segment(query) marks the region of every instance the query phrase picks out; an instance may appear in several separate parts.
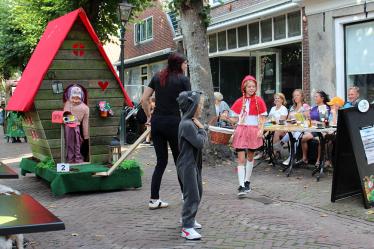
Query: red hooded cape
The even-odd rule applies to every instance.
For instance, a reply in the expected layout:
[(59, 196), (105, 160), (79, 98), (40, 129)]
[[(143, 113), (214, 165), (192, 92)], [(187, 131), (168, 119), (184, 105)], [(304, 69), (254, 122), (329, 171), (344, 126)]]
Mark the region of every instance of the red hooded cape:
[[(240, 114), (242, 110), (243, 106), (243, 99), (246, 99), (250, 101), (250, 109), (248, 115), (259, 115), (267, 111), (266, 105), (262, 98), (254, 94), (251, 97), (241, 97), (235, 101), (235, 102), (231, 108), (231, 110), (235, 112), (236, 114)], [(250, 75), (246, 75), (248, 76), (245, 76), (241, 84), (241, 88), (243, 95), (244, 96), (245, 96), (245, 91), (244, 86), (247, 81), (254, 81), (257, 87), (257, 82), (255, 78)]]

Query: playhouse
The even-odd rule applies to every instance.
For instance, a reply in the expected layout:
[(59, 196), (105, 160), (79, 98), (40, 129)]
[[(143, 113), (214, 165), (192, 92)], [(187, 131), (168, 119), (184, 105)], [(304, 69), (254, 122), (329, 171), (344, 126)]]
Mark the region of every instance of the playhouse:
[[(64, 138), (60, 123), (52, 122), (53, 114), (64, 109), (64, 94), (68, 88), (74, 85), (80, 86), (85, 93), (85, 101), (89, 109), (88, 130), (89, 138), (84, 148), (85, 152), (85, 165), (105, 165), (109, 160), (110, 150), (109, 146), (113, 139), (117, 135), (121, 112), (125, 105), (132, 107), (132, 103), (124, 89), (98, 38), (83, 9), (78, 9), (48, 23), (46, 29), (32, 55), (24, 71), (16, 89), (6, 108), (9, 111), (23, 112), (24, 118), (23, 126), (33, 155), (32, 161), (42, 161), (47, 158), (51, 159), (56, 163), (64, 162)], [(20, 167), (24, 170), (26, 164), (23, 159)], [(107, 109), (100, 108), (104, 102)], [(139, 187), (140, 183), (134, 187)], [(28, 171), (32, 171), (29, 167)]]

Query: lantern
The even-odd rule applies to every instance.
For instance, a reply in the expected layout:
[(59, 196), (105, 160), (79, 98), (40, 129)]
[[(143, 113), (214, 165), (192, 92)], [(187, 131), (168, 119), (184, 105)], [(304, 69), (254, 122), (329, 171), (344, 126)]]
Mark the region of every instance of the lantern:
[(121, 156), (121, 145), (119, 140), (117, 139), (119, 138), (114, 137), (109, 146), (109, 157), (108, 159), (109, 163), (114, 164)]

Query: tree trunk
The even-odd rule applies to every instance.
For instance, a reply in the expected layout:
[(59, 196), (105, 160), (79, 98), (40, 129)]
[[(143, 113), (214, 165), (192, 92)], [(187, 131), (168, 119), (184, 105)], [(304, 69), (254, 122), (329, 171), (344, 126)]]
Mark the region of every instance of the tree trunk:
[[(210, 63), (209, 59), (207, 39), (207, 30), (201, 15), (203, 8), (203, 0), (199, 1), (192, 1), (186, 0), (182, 6), (180, 11), (181, 19), (181, 26), (182, 30), (184, 47), (187, 52), (187, 56), (189, 64), (190, 79), (193, 90), (203, 91), (205, 96), (204, 109), (202, 116), (202, 121), (207, 124), (215, 115), (215, 111), (213, 93), (213, 88)], [(206, 162), (214, 162), (213, 158), (213, 147), (210, 143), (205, 146), (205, 156)]]
[(203, 8), (203, 1), (190, 1), (190, 5), (188, 7), (181, 10), (181, 23), (184, 46), (186, 50), (189, 64), (190, 78), (193, 90), (203, 91), (205, 96), (204, 112), (202, 119), (204, 122), (208, 122), (215, 114), (214, 107), (213, 88), (207, 42), (207, 32), (204, 23), (199, 14)]

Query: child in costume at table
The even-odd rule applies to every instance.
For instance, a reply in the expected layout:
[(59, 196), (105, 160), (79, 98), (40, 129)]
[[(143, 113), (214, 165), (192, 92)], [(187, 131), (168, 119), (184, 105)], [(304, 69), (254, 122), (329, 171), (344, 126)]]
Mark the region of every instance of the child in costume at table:
[(180, 152), (176, 163), (178, 176), (183, 184), (183, 196), (184, 200), (182, 212), (182, 229), (181, 236), (189, 240), (196, 240), (201, 238), (201, 235), (194, 229), (201, 228), (200, 224), (196, 222), (195, 217), (201, 200), (202, 192), (202, 150), (207, 139), (207, 134), (203, 126), (197, 118), (200, 118), (203, 106), (203, 100), (201, 97), (201, 93), (194, 91), (185, 91), (180, 93), (177, 99), (182, 115), (181, 121), (179, 125), (178, 136), (178, 145)]
[(262, 98), (256, 95), (257, 87), (257, 81), (253, 76), (249, 75), (243, 79), (241, 86), (242, 96), (236, 100), (231, 109), (236, 118), (235, 118), (238, 122), (233, 137), (232, 147), (236, 149), (238, 156), (238, 163), (237, 170), (239, 183), (238, 196), (242, 197), (251, 191), (250, 182), (254, 161), (254, 152), (258, 149), (263, 146), (263, 126), (267, 112), (266, 104)]
[[(335, 132), (328, 132), (324, 135), (325, 137), (325, 162), (324, 166), (327, 167), (332, 167), (332, 159), (334, 155), (334, 151), (335, 139), (336, 135)], [(338, 116), (338, 110), (344, 107), (344, 100), (338, 96), (334, 97), (333, 97), (329, 102), (326, 103), (330, 106), (329, 125), (332, 126), (337, 126)]]
[[(83, 102), (85, 96), (83, 91), (81, 87), (77, 85), (73, 85), (67, 89), (67, 99), (64, 106), (64, 111), (70, 112), (74, 116), (74, 120), (65, 124), (65, 132), (66, 154), (66, 161), (69, 163), (81, 163), (85, 161), (81, 153), (81, 147), (83, 143), (83, 139), (88, 141), (89, 135), (88, 130), (89, 110), (88, 106)], [(83, 132), (83, 137), (81, 131), (81, 127)]]

